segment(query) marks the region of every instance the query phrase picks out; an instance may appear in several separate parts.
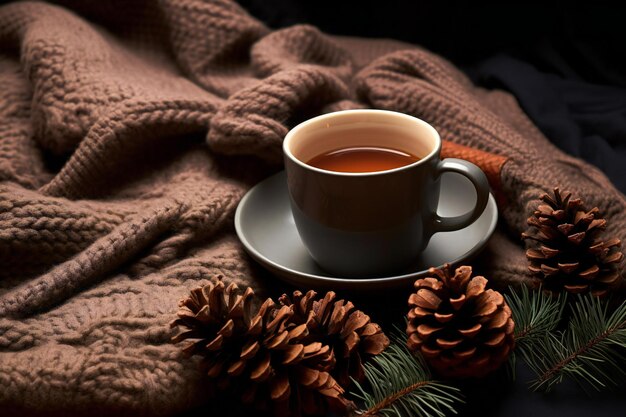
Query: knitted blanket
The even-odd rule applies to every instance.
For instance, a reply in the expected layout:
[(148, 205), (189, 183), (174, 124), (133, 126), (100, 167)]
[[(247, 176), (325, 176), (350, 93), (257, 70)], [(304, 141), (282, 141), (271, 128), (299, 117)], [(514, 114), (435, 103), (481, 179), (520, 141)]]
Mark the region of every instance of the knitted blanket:
[(260, 290), (271, 288), (259, 275), (234, 235), (232, 220), (237, 203), (248, 188), (281, 167), (281, 141), (288, 129), (300, 121), (323, 112), (362, 107), (389, 109), (414, 115), (434, 125), (446, 141), (446, 155), (472, 159), (486, 170), (498, 194), (503, 224), (483, 258), (491, 282), (502, 284), (530, 280), (519, 235), (537, 195), (557, 185), (574, 192), (605, 214), (612, 235), (626, 239), (626, 201), (600, 171), (554, 148), (521, 111), (512, 95), (477, 88), (449, 62), (416, 46), (390, 41), (325, 36), (312, 26), (300, 25), (272, 32), (230, 0), (85, 1), (49, 3), (21, 2), (0, 6), (0, 413), (95, 415), (171, 415), (205, 401), (203, 379), (195, 360), (184, 359), (170, 340), (169, 324), (183, 295), (221, 273), (228, 280)]

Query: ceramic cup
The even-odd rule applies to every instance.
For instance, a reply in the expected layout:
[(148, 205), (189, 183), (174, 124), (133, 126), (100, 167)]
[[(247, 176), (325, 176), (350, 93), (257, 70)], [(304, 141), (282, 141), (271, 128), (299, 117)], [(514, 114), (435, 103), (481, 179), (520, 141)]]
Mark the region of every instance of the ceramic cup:
[[(434, 127), (419, 119), (402, 113), (380, 110), (346, 110), (315, 117), (296, 126), (286, 134), (283, 147), (292, 212), (299, 235), (314, 260), (325, 270), (335, 275), (347, 277), (363, 277), (382, 276), (399, 271), (412, 263), (426, 246), (434, 232), (460, 230), (475, 221), (485, 209), (489, 195), (489, 185), (483, 172), (472, 163), (458, 159), (440, 159), (441, 139)], [(324, 170), (306, 164), (315, 156), (342, 148), (356, 146), (377, 146), (400, 150), (421, 157), (417, 162), (391, 170), (361, 173), (349, 173)], [(453, 172), (465, 176), (475, 187), (477, 198), (473, 211), (454, 217), (440, 217), (437, 212), (440, 189), (440, 177), (445, 172)]]

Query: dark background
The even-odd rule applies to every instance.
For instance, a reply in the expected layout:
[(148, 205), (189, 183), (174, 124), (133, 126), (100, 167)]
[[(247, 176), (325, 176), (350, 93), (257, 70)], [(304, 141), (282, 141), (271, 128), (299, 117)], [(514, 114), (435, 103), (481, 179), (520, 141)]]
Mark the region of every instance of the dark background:
[(460, 66), (471, 65), (502, 52), (512, 53), (527, 59), (546, 71), (566, 72), (570, 75), (590, 82), (626, 85), (626, 64), (622, 58), (626, 36), (626, 7), (601, 1), (586, 2), (580, 7), (572, 7), (571, 2), (502, 2), (470, 2), (432, 1), (366, 0), (357, 2), (334, 0), (303, 1), (285, 0), (237, 0), (245, 9), (274, 29), (301, 23), (313, 24), (326, 33), (351, 36), (391, 38), (421, 45), (444, 56)]
[[(326, 33), (354, 36), (392, 38), (420, 45), (442, 55), (467, 72), (474, 82), (488, 88), (503, 88), (513, 93), (522, 107), (549, 139), (566, 152), (587, 160), (602, 169), (622, 192), (626, 192), (626, 58), (626, 6), (594, 1), (575, 8), (570, 2), (508, 3), (469, 2), (463, 5), (448, 1), (431, 2), (387, 0), (351, 2), (347, 1), (239, 0), (240, 5), (274, 29), (301, 23), (313, 24)], [(483, 381), (468, 381), (462, 386), (468, 404), (461, 407), (461, 416), (571, 416), (626, 416), (626, 399), (623, 386), (612, 391), (590, 396), (572, 384), (563, 383), (551, 394), (532, 393), (526, 386), (532, 375), (528, 369), (519, 366), (517, 381), (511, 384), (503, 375), (494, 375)], [(381, 298), (364, 302), (370, 313), (376, 312), (375, 305), (384, 306), (385, 317), (372, 317), (377, 320), (398, 322), (405, 312), (388, 310), (399, 303), (393, 293)]]

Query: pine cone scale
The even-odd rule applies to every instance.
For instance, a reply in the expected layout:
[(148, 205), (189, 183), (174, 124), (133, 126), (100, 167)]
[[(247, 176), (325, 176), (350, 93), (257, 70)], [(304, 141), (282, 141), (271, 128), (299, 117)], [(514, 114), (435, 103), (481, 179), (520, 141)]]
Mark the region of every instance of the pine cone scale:
[(608, 285), (609, 286), (613, 285), (617, 282), (619, 278), (619, 274), (616, 272), (609, 275), (599, 278), (598, 280), (603, 283)]
[(580, 232), (578, 233), (572, 234), (567, 237), (568, 241), (574, 244), (575, 245), (580, 245), (586, 236), (586, 233), (584, 232)]
[(590, 289), (588, 285), (575, 285), (569, 284), (571, 285), (565, 285), (564, 288), (569, 292), (573, 294), (581, 294), (586, 292)]
[(240, 358), (245, 361), (246, 361), (250, 359), (256, 355), (260, 348), (260, 345), (258, 341), (250, 341), (246, 346), (245, 344), (241, 351)]
[(319, 379), (320, 371), (313, 369), (305, 367), (298, 367), (298, 377), (304, 387), (312, 387), (317, 380)]
[(326, 385), (330, 379), (330, 374), (327, 372), (320, 372), (318, 377), (314, 384), (315, 387), (322, 387), (326, 386)]
[(435, 333), (443, 329), (443, 327), (433, 327), (426, 324), (420, 324), (417, 328), (416, 330), (418, 335), (422, 338), (427, 338), (434, 333)]
[(433, 292), (426, 289), (420, 289), (417, 293), (413, 294), (416, 299), (415, 304), (423, 308), (432, 310), (436, 310), (441, 303), (441, 299)]
[(465, 350), (456, 350), (453, 354), (456, 358), (462, 361), (466, 360), (474, 356), (477, 350), (475, 347), (471, 347)]
[(341, 332), (342, 328), (342, 324), (344, 321), (346, 315), (345, 308), (339, 302), (337, 308), (333, 309), (328, 325), (328, 330), (330, 334), (337, 334)]
[(216, 362), (208, 368), (207, 373), (208, 376), (212, 378), (216, 378), (222, 371), (224, 363), (220, 362)]
[(551, 258), (558, 255), (561, 252), (557, 249), (555, 249), (549, 248), (541, 244), (540, 248), (541, 254), (542, 254), (544, 258)]
[(231, 364), (226, 371), (229, 376), (237, 376), (241, 375), (244, 370), (246, 366), (246, 361), (242, 360), (240, 360)]
[(370, 322), (370, 317), (366, 315), (360, 311), (355, 311), (348, 319), (345, 324), (341, 332), (342, 337), (346, 337), (350, 334), (354, 332), (358, 329), (363, 328)]
[(505, 337), (506, 337), (505, 333), (499, 332), (491, 336), (491, 338), (485, 340), (483, 343), (488, 346), (493, 347), (497, 347), (504, 343), (505, 341)]
[(605, 260), (606, 263), (620, 263), (624, 258), (624, 256), (622, 252), (616, 252), (611, 255), (606, 257)]
[(540, 271), (548, 277), (554, 276), (558, 274), (559, 273), (559, 269), (545, 264), (541, 264), (540, 269)]
[(528, 259), (537, 260), (541, 260), (547, 258), (547, 257), (543, 251), (541, 251), (533, 249), (530, 249), (526, 251), (526, 255)]
[(284, 356), (282, 362), (282, 364), (286, 365), (298, 362), (304, 357), (304, 347), (301, 343), (297, 345), (291, 345), (286, 348), (284, 352)]
[(594, 265), (589, 268), (579, 273), (578, 276), (582, 278), (587, 280), (591, 280), (595, 279), (600, 271), (600, 268), (596, 265)]
[(276, 335), (272, 335), (268, 338), (267, 343), (268, 350), (269, 349), (276, 349), (286, 345), (289, 341), (289, 334), (286, 330)]
[(538, 212), (550, 218), (559, 216), (559, 212), (553, 212), (551, 206), (547, 205), (539, 205), (537, 209)]
[(440, 323), (446, 323), (453, 319), (454, 318), (454, 314), (450, 313), (444, 314), (437, 312), (435, 312), (434, 315), (436, 321)]
[[(420, 318), (422, 318), (427, 316), (431, 314), (431, 312), (422, 308), (418, 306), (415, 306), (409, 313), (409, 319)], [(410, 298), (408, 302), (412, 305), (416, 305), (416, 303), (414, 298)]]
[(389, 344), (389, 340), (382, 331), (378, 325), (378, 329), (377, 333), (368, 335), (364, 337), (360, 338), (359, 343), (362, 347), (362, 351), (369, 356), (373, 356), (377, 355), (386, 349)]
[(291, 329), (288, 334), (288, 338), (290, 339), (303, 337), (307, 335), (308, 333), (308, 328), (306, 323), (305, 323)]
[(481, 330), (483, 326), (479, 323), (478, 323), (467, 329), (458, 329), (457, 331), (465, 338), (470, 339), (477, 335)]
[(173, 343), (177, 343), (180, 342), (184, 340), (193, 338), (194, 339), (202, 337), (203, 333), (202, 332), (198, 330), (192, 329), (193, 330), (183, 331), (179, 332), (177, 335), (173, 336), (172, 341), (176, 341)]
[[(308, 343), (304, 348), (303, 351), (304, 356), (308, 358), (320, 352), (323, 348), (327, 348), (328, 347), (319, 342)], [(323, 353), (327, 353), (324, 350)]]
[(313, 352), (307, 355), (307, 358), (326, 357), (330, 360), (334, 361), (334, 357), (331, 351), (331, 348), (327, 345), (321, 345), (321, 343), (320, 342), (321, 347), (315, 352)]
[(371, 336), (374, 340), (378, 339), (382, 340), (387, 337), (380, 333), (382, 333), (382, 329), (378, 324), (369, 322), (363, 328), (361, 332), (361, 336), (369, 338)]
[(468, 299), (471, 299), (479, 296), (485, 293), (485, 290), (487, 282), (486, 278), (480, 277), (476, 277), (468, 283), (467, 288), (465, 295)]
[(234, 321), (230, 318), (218, 332), (218, 336), (219, 335), (225, 338), (231, 337), (233, 333), (234, 327)]
[(452, 307), (455, 311), (457, 311), (461, 309), (465, 303), (466, 299), (466, 297), (464, 294), (457, 298), (452, 298), (450, 299), (450, 303)]
[[(477, 317), (490, 316), (495, 313), (498, 308), (498, 304), (494, 302), (490, 301), (483, 301), (483, 302), (478, 310), (474, 312), (473, 317)], [(482, 298), (486, 298), (488, 297), (484, 297)]]
[(209, 351), (216, 351), (222, 348), (223, 343), (224, 339), (223, 335), (218, 334), (215, 338), (205, 345), (204, 348), (205, 349)]
[[(440, 357), (440, 353), (441, 353), (440, 349), (432, 348), (424, 344), (421, 344), (424, 342), (420, 339), (418, 339), (419, 341), (419, 345), (417, 345), (417, 348), (420, 349), (421, 354), (426, 358), (430, 358), (437, 359)], [(412, 349), (415, 350), (415, 348)]]
[(249, 377), (251, 381), (256, 382), (261, 382), (266, 380), (270, 375), (272, 370), (270, 364), (271, 357), (269, 353), (266, 353), (261, 359), (256, 366), (256, 367), (251, 370)]
[(285, 401), (290, 396), (291, 392), (289, 380), (287, 375), (283, 373), (280, 373), (273, 379), (270, 385), (270, 396), (272, 400), (280, 402)]
[(463, 339), (448, 340), (440, 338), (436, 338), (435, 341), (436, 345), (440, 348), (445, 350), (448, 349), (452, 349), (456, 347), (462, 343)]
[(557, 263), (558, 269), (562, 272), (566, 274), (569, 274), (577, 270), (579, 266), (579, 262), (574, 262), (572, 263)]
[(500, 310), (494, 314), (489, 322), (488, 329), (500, 329), (506, 325), (511, 314), (510, 310), (507, 305), (507, 307)]

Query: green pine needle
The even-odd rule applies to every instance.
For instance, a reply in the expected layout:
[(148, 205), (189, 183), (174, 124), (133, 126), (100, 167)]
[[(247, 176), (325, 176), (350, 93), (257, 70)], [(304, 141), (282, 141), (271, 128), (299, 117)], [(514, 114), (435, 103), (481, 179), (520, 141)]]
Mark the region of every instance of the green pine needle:
[(533, 353), (536, 343), (544, 339), (555, 330), (561, 320), (566, 298), (565, 294), (556, 298), (541, 291), (530, 291), (526, 286), (522, 286), (520, 290), (510, 287), (510, 295), (505, 295), (507, 303), (511, 309), (515, 327), (514, 333), (516, 346), (507, 363), (506, 371), (515, 380), (516, 359), (518, 352), (528, 362), (529, 355)]
[[(562, 319), (566, 298), (565, 293), (556, 299), (539, 291), (532, 292), (523, 286), (520, 291), (512, 290), (511, 295), (506, 297), (515, 322), (516, 353), (521, 355), (538, 377), (531, 384), (532, 389), (549, 391), (567, 378), (572, 379), (584, 388), (602, 389), (608, 385), (616, 385), (623, 381), (626, 373), (623, 369), (626, 356), (626, 302), (611, 313), (608, 308), (608, 301), (602, 301), (591, 295), (579, 296), (571, 307), (572, 311), (565, 331), (558, 331), (557, 327)], [(513, 354), (508, 367), (514, 368), (515, 357)]]
[(443, 417), (448, 413), (457, 413), (454, 407), (456, 402), (463, 402), (457, 388), (432, 380), (427, 367), (421, 356), (414, 356), (407, 348), (402, 336), (396, 335), (392, 343), (385, 352), (373, 358), (371, 362), (365, 365), (365, 373), (368, 384), (368, 389), (354, 381), (355, 391), (351, 392), (352, 396), (362, 400), (365, 408), (355, 412), (356, 415), (363, 417), (381, 416), (390, 417), (415, 416), (430, 417)]
[(608, 309), (608, 302), (602, 301), (591, 295), (579, 296), (577, 301), (572, 307), (572, 314), (566, 331), (547, 336), (534, 345), (537, 349), (529, 358), (529, 363), (538, 376), (531, 386), (535, 389), (549, 390), (566, 378), (572, 379), (584, 388), (590, 387), (597, 390), (623, 382), (626, 372), (623, 368), (626, 361), (626, 300), (612, 314)]
[(555, 330), (561, 320), (562, 315), (566, 299), (566, 295), (560, 295), (556, 298), (542, 292), (541, 289), (531, 292), (526, 286), (522, 286), (520, 291), (510, 288), (510, 295), (505, 295), (506, 301), (511, 309), (513, 318), (515, 323), (515, 329), (514, 333), (516, 344), (518, 348), (524, 349), (533, 344), (534, 339), (542, 339), (546, 334)]

